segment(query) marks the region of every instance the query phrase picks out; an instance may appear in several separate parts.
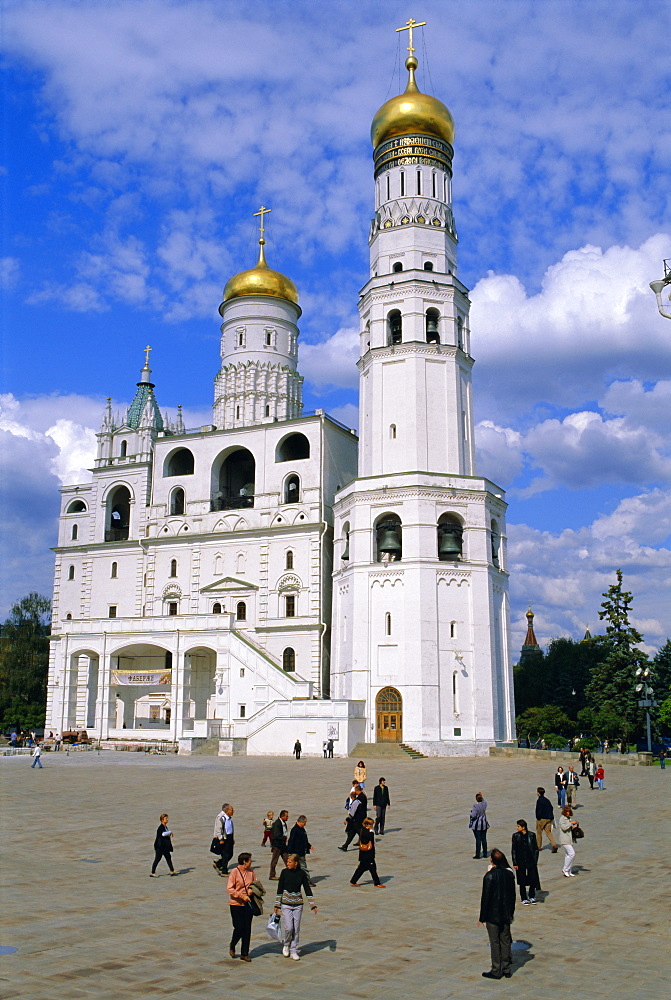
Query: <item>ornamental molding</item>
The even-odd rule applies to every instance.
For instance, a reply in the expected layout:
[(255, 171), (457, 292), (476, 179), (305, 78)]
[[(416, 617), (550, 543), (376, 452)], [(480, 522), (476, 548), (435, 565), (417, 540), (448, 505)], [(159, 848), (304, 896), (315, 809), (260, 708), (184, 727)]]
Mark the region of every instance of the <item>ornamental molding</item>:
[(404, 574), (404, 570), (397, 570), (393, 571), (385, 571), (375, 572), (369, 573), (369, 579), (387, 579), (391, 580), (395, 578), (401, 578)]
[(356, 493), (355, 498), (355, 505), (361, 500), (376, 504), (387, 504), (396, 500), (415, 499), (419, 496), (423, 499), (433, 499), (443, 502), (447, 500), (459, 501), (463, 503), (484, 502), (485, 498), (483, 494), (477, 495), (463, 494), (452, 491), (449, 486), (438, 492), (435, 487), (425, 487), (421, 485), (411, 487), (401, 487), (397, 488), (391, 487), (385, 492), (374, 492)]
[(437, 584), (444, 582), (449, 586), (453, 582), (460, 586), (464, 583), (470, 583), (470, 574), (467, 572), (461, 572), (453, 571), (451, 572), (440, 572), (436, 574), (436, 578)]
[(163, 588), (162, 595), (163, 600), (174, 597), (175, 598), (182, 598), (182, 590), (178, 585), (168, 584)]
[(294, 574), (284, 574), (279, 580), (277, 584), (277, 591), (290, 590), (302, 590), (303, 588), (302, 582), (298, 576)]
[[(454, 301), (455, 293), (453, 288), (444, 286), (435, 281), (424, 281), (420, 284), (417, 278), (409, 281), (401, 281), (392, 279), (388, 286), (371, 290), (365, 295), (364, 300), (369, 298), (374, 302), (381, 302), (408, 297), (413, 294), (422, 295), (428, 289), (432, 298), (437, 298), (449, 302)], [(403, 272), (393, 272), (397, 274), (403, 274)], [(397, 255), (390, 253), (390, 257)], [(425, 272), (435, 274), (438, 272)], [(405, 287), (400, 289), (401, 284)]]

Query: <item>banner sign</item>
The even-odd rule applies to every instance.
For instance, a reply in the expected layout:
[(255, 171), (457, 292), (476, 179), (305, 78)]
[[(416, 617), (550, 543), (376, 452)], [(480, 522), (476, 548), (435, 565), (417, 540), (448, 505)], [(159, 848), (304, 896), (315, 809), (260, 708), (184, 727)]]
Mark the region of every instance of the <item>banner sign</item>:
[(129, 685), (142, 686), (146, 686), (171, 685), (171, 671), (137, 671), (113, 670), (111, 674), (111, 684), (114, 686), (125, 686)]

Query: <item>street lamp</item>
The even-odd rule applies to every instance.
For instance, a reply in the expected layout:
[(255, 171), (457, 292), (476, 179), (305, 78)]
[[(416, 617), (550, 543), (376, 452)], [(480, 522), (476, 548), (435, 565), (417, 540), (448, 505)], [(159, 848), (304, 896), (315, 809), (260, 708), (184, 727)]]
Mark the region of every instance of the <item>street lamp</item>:
[(648, 753), (652, 753), (652, 748), (650, 718), (650, 709), (657, 707), (657, 703), (654, 699), (654, 691), (650, 683), (651, 679), (651, 672), (648, 667), (644, 668), (639, 666), (635, 672), (635, 677), (639, 680), (635, 687), (635, 691), (642, 696), (638, 702), (638, 706), (645, 709)]
[(664, 277), (650, 283), (650, 287), (656, 296), (658, 308), (661, 315), (666, 318), (671, 319), (671, 259), (666, 259), (663, 261), (664, 271)]

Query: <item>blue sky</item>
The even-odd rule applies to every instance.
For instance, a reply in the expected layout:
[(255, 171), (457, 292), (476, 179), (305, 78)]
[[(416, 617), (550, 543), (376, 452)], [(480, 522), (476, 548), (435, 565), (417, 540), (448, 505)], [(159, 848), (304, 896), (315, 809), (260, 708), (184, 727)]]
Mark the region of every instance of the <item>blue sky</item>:
[(479, 470), (508, 489), (513, 644), (520, 646), (527, 600), (532, 602), (541, 639), (598, 629), (598, 604), (619, 565), (635, 595), (635, 618), (652, 649), (670, 634), (671, 324), (659, 316), (648, 285), (671, 254), (671, 59), (671, 6), (664, 0), (524, 0), (427, 0), (418, 8), (403, 2), (207, 2), (5, 1), (2, 49), (7, 129), (3, 141), (3, 377), (0, 434), (3, 456), (5, 592), (0, 612), (31, 588), (49, 593), (58, 486), (85, 477), (106, 395), (120, 408), (131, 399), (147, 342), (161, 407), (184, 406), (189, 426), (207, 422), (218, 361), (218, 306), (226, 279), (255, 261), (256, 209), (269, 204), (268, 260), (295, 280), (302, 300), (300, 369), (306, 377), (306, 409), (321, 406), (351, 426), (356, 424), (357, 292), (368, 276), (367, 235), (373, 200), (369, 128), (375, 110), (401, 86), (398, 27), (411, 16), (430, 23), (417, 37), (420, 85), (448, 104), (456, 121), (454, 190), (461, 279), (472, 289), (472, 342)]

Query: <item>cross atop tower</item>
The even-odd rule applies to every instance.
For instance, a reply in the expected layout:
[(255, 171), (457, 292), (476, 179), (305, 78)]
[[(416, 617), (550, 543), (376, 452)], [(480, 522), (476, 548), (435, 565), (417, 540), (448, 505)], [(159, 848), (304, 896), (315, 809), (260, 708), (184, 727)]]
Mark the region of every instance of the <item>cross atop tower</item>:
[(397, 33), (404, 30), (409, 30), (409, 43), (407, 49), (411, 57), (415, 50), (413, 44), (413, 29), (417, 27), (426, 25), (428, 22), (416, 22), (414, 19), (410, 18), (404, 26), (396, 29)]
[(152, 350), (151, 346), (147, 345), (144, 350), (145, 350), (145, 367), (148, 368), (149, 366), (149, 354)]
[(265, 232), (265, 214), (266, 214), (272, 211), (272, 209), (261, 206), (260, 210), (253, 215), (256, 216), (260, 216), (260, 237), (259, 242), (261, 245), (265, 244), (265, 240), (264, 236)]

